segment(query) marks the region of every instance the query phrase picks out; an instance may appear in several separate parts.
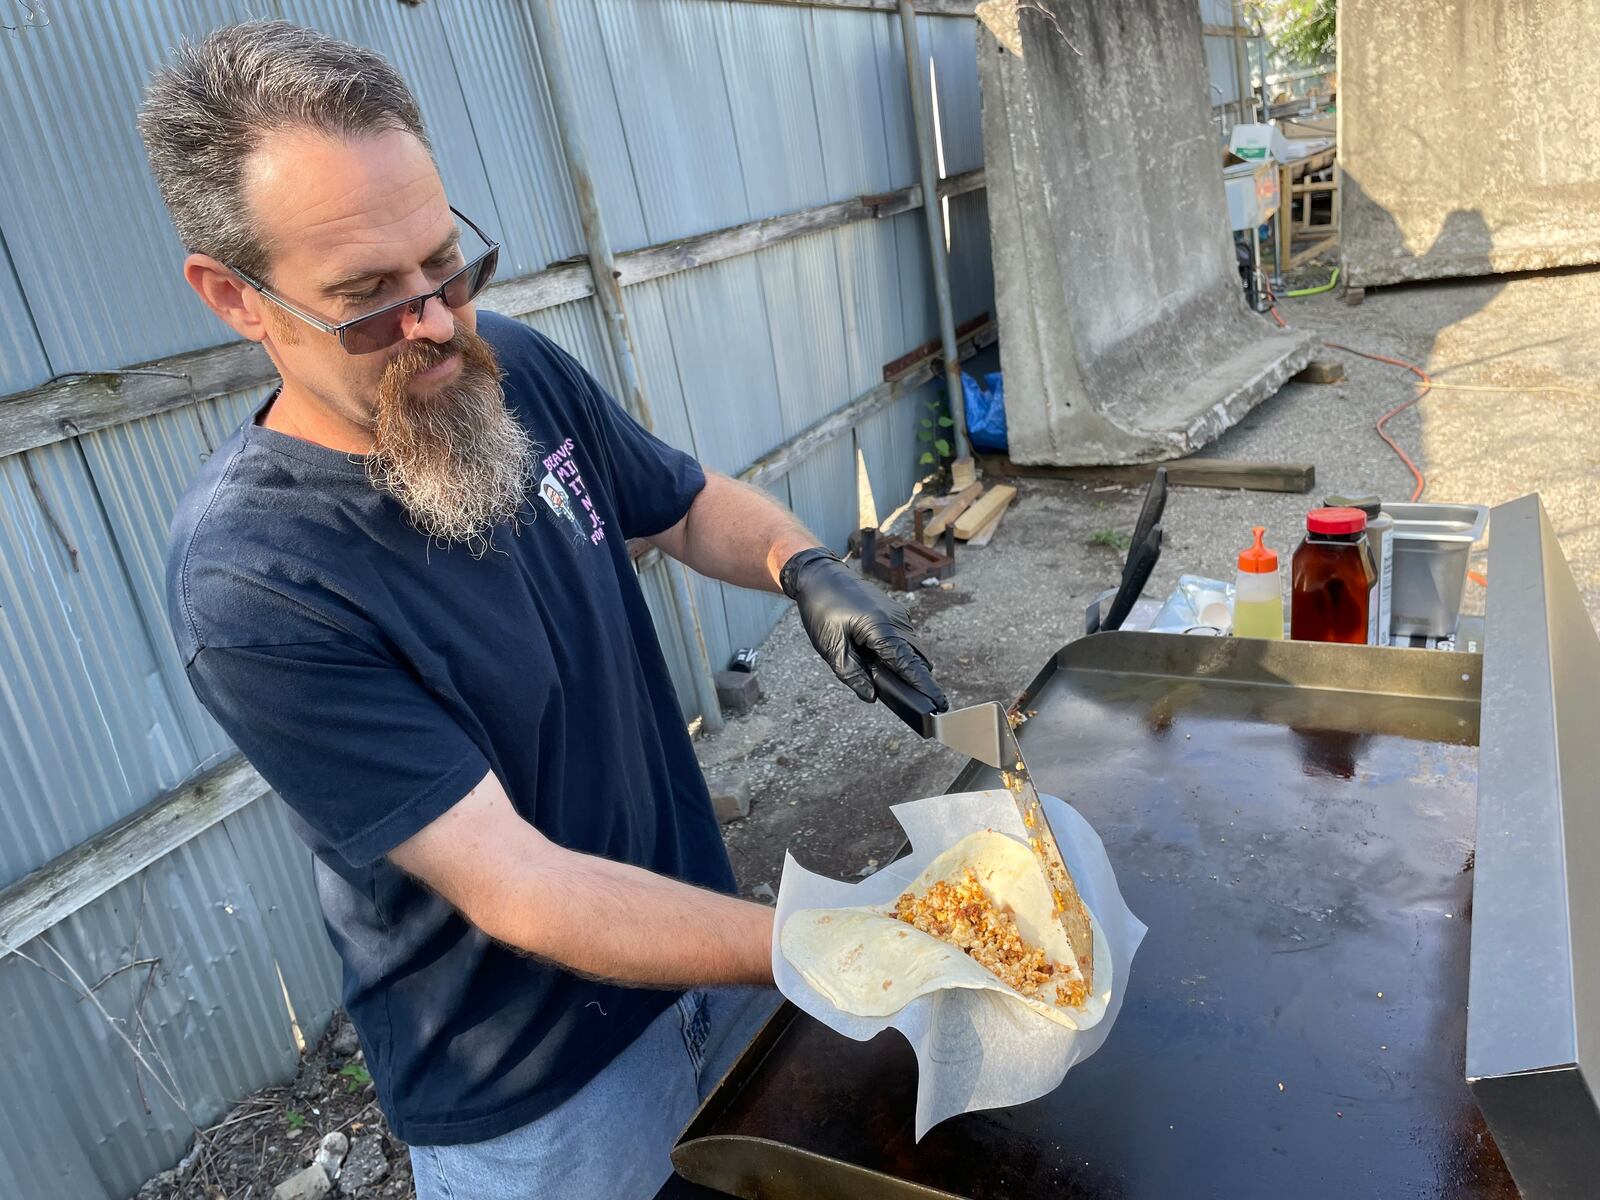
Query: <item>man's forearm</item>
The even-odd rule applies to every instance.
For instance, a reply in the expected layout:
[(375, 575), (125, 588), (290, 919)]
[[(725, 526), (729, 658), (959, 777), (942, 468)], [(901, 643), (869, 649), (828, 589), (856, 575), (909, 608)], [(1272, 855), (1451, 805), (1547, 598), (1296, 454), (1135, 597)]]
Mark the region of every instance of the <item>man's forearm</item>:
[(779, 591), (778, 575), (785, 562), (794, 554), (819, 543), (794, 514), (758, 488), (709, 471), (706, 484), (679, 525), (654, 539), (661, 549), (679, 559), (700, 574), (748, 589)]
[(484, 911), (466, 914), (481, 928), (502, 942), (562, 965), (576, 973), (639, 986), (672, 987), (743, 984), (772, 985), (770, 954), (773, 912), (765, 906), (705, 890), (631, 866), (571, 852), (555, 852), (508, 880)]

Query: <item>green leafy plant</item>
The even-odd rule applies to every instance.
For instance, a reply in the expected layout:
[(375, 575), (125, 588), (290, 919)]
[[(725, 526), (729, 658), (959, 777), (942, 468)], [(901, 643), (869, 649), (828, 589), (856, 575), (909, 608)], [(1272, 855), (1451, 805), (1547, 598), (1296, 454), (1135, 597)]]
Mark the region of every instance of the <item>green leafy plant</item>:
[(1260, 19), (1272, 45), (1296, 62), (1307, 65), (1317, 64), (1335, 53), (1337, 10), (1336, 0), (1247, 0), (1250, 11)]
[(1130, 540), (1127, 534), (1111, 529), (1102, 529), (1092, 533), (1088, 540), (1091, 545), (1103, 546), (1118, 551), (1126, 550)]
[(307, 1120), (303, 1114), (293, 1109), (288, 1109), (285, 1113), (285, 1119), (288, 1126), (291, 1130), (298, 1130), (306, 1126)]
[(340, 1070), (339, 1075), (345, 1078), (347, 1092), (354, 1093), (358, 1091), (371, 1081), (371, 1076), (364, 1066), (356, 1063), (349, 1063)]
[(944, 432), (953, 428), (954, 422), (948, 413), (946, 400), (942, 399), (936, 400), (927, 400), (923, 403), (928, 413), (919, 420), (918, 440), (925, 448), (918, 461), (922, 465), (942, 465), (953, 457), (952, 445)]

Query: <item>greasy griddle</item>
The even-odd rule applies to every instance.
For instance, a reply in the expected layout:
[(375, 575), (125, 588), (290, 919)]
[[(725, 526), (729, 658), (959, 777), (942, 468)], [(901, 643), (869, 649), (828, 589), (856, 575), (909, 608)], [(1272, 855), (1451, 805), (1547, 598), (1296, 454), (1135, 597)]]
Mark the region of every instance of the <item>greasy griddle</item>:
[[(1071, 801), (1102, 836), (1129, 906), (1148, 925), (1111, 1038), (1053, 1093), (1027, 1105), (954, 1117), (912, 1142), (916, 1060), (896, 1031), (856, 1044), (785, 1004), (701, 1110), (673, 1153), (681, 1176), (752, 1198), (958, 1195), (970, 1197), (1515, 1197), (1517, 1192), (1463, 1082), (1478, 725), (1477, 654), (1115, 633), (1069, 644), (1032, 684), (1021, 705), (1034, 714), (1018, 732), (1040, 790)], [(994, 771), (971, 763), (951, 790), (996, 786)]]

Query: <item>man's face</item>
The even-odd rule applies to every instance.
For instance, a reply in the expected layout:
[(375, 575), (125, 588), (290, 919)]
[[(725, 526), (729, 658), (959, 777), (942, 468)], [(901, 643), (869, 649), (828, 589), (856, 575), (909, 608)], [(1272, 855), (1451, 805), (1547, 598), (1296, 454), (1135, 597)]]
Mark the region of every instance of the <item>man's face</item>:
[[(431, 535), (478, 545), (493, 526), (516, 512), (531, 464), (531, 442), (505, 407), (492, 350), (476, 335), (474, 307), (451, 309), (433, 298), (397, 344), (368, 354), (349, 355), (336, 339), (259, 297), (266, 311), (266, 345), (286, 382), (373, 435), (369, 465), (374, 483), (404, 503), (419, 528)], [(350, 141), (298, 130), (270, 134), (249, 164), (245, 193), (269, 260), (266, 283), (279, 296), (332, 325), (436, 287), (465, 262), (458, 228), (430, 156), (415, 136), (394, 130)]]
[[(266, 283), (281, 297), (333, 325), (434, 287), (463, 262), (457, 227), (435, 167), (420, 141), (398, 129), (354, 140), (336, 139), (304, 129), (270, 134), (247, 166), (245, 192), (254, 222), (269, 258)], [(447, 343), (458, 326), (475, 332), (475, 309), (470, 305), (453, 311), (434, 300), (406, 339), (389, 348), (362, 355), (348, 355), (336, 340), (274, 307), (268, 314), (272, 332), (267, 342), (287, 377), (352, 420), (369, 414), (386, 369), (411, 346)], [(460, 360), (450, 356), (407, 385), (413, 396), (436, 390), (459, 374)]]

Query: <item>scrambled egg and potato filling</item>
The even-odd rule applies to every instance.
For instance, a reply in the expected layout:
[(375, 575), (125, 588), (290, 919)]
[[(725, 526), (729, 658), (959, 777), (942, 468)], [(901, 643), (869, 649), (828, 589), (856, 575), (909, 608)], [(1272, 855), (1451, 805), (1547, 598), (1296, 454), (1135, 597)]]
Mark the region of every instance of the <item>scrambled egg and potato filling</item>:
[(1043, 950), (1029, 945), (1023, 939), (1011, 911), (998, 909), (970, 866), (956, 882), (936, 881), (920, 897), (908, 891), (897, 898), (892, 915), (920, 930), (957, 947), (1022, 995), (1052, 1001), (1044, 992), (1053, 985), (1053, 1004), (1071, 1007), (1081, 1006), (1087, 998), (1088, 984), (1067, 964), (1050, 962)]

